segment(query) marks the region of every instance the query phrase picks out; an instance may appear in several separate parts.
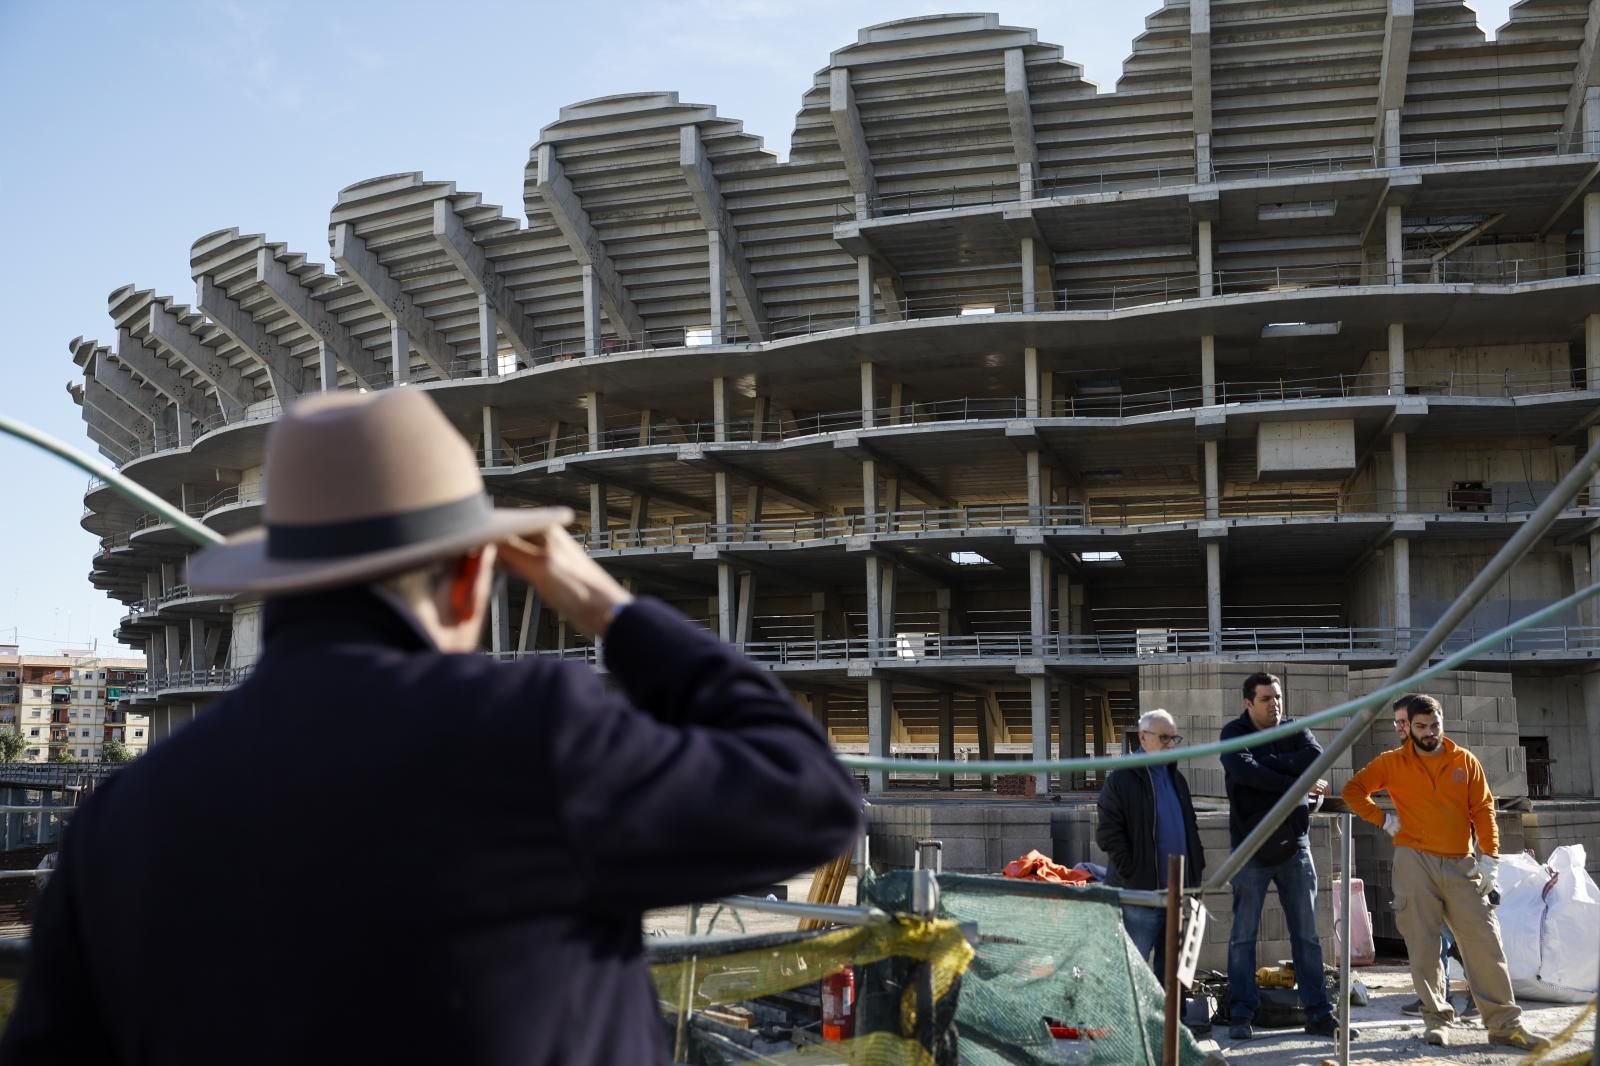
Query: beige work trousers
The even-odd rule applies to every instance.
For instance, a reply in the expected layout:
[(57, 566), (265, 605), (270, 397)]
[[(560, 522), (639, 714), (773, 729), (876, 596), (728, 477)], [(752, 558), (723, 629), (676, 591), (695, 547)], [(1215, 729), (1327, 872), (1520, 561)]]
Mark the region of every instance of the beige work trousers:
[(1447, 993), (1447, 978), (1440, 958), (1441, 922), (1448, 922), (1463, 961), (1471, 992), (1485, 1025), (1491, 1033), (1505, 1033), (1519, 1026), (1521, 1012), (1514, 999), (1496, 913), (1479, 891), (1474, 859), (1445, 857), (1404, 847), (1396, 847), (1393, 874), (1397, 925), (1407, 945), (1415, 991), (1422, 1003), (1422, 1017), (1429, 1027), (1449, 1022), (1455, 1017)]

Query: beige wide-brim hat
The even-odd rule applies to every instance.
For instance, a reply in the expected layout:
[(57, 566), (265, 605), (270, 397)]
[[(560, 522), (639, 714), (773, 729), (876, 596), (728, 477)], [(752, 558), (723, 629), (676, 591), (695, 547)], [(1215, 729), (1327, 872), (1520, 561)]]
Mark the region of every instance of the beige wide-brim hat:
[(365, 394), (346, 391), (314, 395), (296, 402), (271, 430), (265, 456), (263, 525), (196, 553), (188, 563), (188, 584), (197, 592), (283, 596), (373, 580), (573, 520), (566, 507), (495, 508), (489, 503), (472, 449), (426, 394), (410, 387)]

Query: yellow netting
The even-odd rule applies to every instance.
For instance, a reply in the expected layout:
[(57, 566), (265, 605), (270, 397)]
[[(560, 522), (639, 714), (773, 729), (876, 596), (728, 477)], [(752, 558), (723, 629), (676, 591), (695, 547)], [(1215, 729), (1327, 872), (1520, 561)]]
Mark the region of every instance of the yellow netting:
[[(935, 1066), (935, 1050), (954, 1011), (953, 995), (974, 954), (956, 921), (926, 921), (902, 915), (890, 923), (836, 930), (798, 939), (652, 965), (652, 973), (664, 1014), (676, 1017), (685, 1006), (694, 1011), (754, 999), (817, 984), (826, 975), (847, 966), (861, 970), (888, 961), (910, 969), (913, 979), (884, 983), (893, 1000), (874, 1011), (866, 1009), (873, 992), (858, 985), (857, 1036), (852, 1040), (800, 1047), (792, 1052), (764, 1055), (761, 1061), (817, 1064), (844, 1063), (883, 1066)], [(867, 1016), (894, 1018), (895, 1031), (881, 1024), (862, 1032)]]

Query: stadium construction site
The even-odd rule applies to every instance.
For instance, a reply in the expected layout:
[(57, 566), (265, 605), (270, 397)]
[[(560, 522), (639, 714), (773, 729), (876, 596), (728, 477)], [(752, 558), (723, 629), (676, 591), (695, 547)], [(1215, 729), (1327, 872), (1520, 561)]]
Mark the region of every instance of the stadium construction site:
[[(845, 865), (813, 882), (812, 903), (749, 899), (736, 907), (826, 923), (816, 930), (704, 936), (652, 938), (658, 987), (678, 1061), (1199, 1063), (1206, 1055), (1121, 932), (1118, 903), (1169, 907), (1184, 917), (1185, 971), (1225, 970), (1229, 879), (1260, 841), (1229, 848), (1219, 729), (1239, 712), (1239, 682), (1261, 669), (1282, 677), (1288, 711), (1326, 750), (1300, 784), (1343, 783), (1392, 741), (1387, 702), (1409, 687), (1438, 696), (1450, 736), (1479, 756), (1498, 802), (1503, 853), (1579, 844), (1600, 865), (1600, 352), (1600, 3), (1523, 0), (1490, 40), (1462, 0), (1170, 0), (1149, 16), (1113, 92), (1100, 92), (1057, 47), (985, 13), (933, 15), (863, 28), (803, 88), (787, 161), (732, 119), (663, 91), (606, 97), (565, 106), (531, 147), (521, 220), (446, 181), (399, 173), (356, 182), (336, 195), (326, 266), (261, 234), (219, 229), (192, 244), (193, 304), (128, 283), (110, 294), (105, 338), (70, 342), (86, 433), (111, 464), (88, 484), (82, 525), (101, 538), (89, 578), (127, 607), (118, 636), (148, 652), (149, 680), (124, 694), (159, 742), (248, 675), (259, 651), (261, 606), (190, 591), (185, 561), (198, 542), (260, 524), (263, 440), (283, 407), (317, 390), (425, 389), (474, 447), (495, 503), (571, 505), (585, 546), (634, 590), (664, 599), (771, 668), (860, 774), (870, 810), (853, 907), (837, 903)], [(1200, 810), (1205, 886), (1173, 895), (1037, 885), (993, 876), (1031, 849), (1064, 863), (1097, 862), (1095, 793), (1108, 768), (1180, 760)], [(1379, 941), (1394, 939), (1391, 842), (1384, 833), (1331, 809), (1312, 818), (1325, 957), (1357, 877)], [(497, 588), (484, 653), (597, 660), (596, 649), (520, 587)], [(1120, 756), (1139, 713), (1166, 708), (1190, 743), (1168, 756)], [(820, 1040), (833, 975), (854, 981), (850, 1039)], [(1261, 959), (1288, 958), (1287, 928), (1274, 900), (1262, 918)], [(1325, 1045), (1312, 1059), (1362, 1055), (1360, 1042)]]

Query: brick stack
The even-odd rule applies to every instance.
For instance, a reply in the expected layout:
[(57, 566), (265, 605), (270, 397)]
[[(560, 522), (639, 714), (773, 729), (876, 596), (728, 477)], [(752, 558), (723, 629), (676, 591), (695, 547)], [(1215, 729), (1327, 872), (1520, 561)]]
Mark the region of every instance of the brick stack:
[(998, 796), (1012, 796), (1031, 797), (1037, 794), (1037, 779), (1035, 775), (1029, 774), (1006, 774), (995, 777), (995, 791)]
[(1539, 801), (1532, 811), (1520, 815), (1526, 846), (1540, 861), (1547, 861), (1551, 852), (1561, 845), (1581, 844), (1586, 849), (1586, 867), (1592, 876), (1600, 881), (1600, 801), (1590, 800), (1571, 801)]

